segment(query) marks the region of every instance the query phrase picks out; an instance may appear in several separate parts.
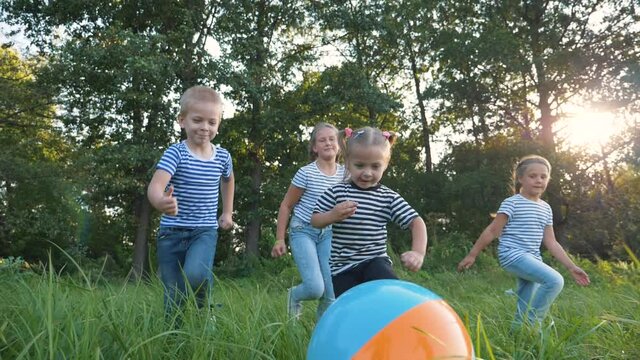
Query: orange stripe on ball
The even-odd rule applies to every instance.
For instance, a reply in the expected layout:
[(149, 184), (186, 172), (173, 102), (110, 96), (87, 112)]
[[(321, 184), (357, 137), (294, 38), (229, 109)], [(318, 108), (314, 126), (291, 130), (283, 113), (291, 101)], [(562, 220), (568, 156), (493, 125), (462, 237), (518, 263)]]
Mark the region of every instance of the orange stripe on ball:
[(381, 359), (474, 359), (471, 341), (462, 322), (453, 309), (443, 300), (435, 300), (423, 303), (407, 311), (397, 318), (374, 336), (353, 356), (351, 360)]

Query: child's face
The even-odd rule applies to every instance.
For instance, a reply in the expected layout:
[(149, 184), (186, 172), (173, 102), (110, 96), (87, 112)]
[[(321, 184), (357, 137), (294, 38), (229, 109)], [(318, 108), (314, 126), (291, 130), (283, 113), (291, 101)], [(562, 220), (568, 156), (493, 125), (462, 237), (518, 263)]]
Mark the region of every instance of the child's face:
[(208, 101), (195, 101), (189, 105), (187, 113), (179, 118), (180, 127), (185, 129), (188, 142), (196, 146), (201, 145), (208, 144), (217, 134), (221, 119), (221, 110), (219, 105)]
[(317, 131), (315, 142), (312, 150), (319, 156), (317, 157), (328, 161), (335, 158), (338, 153), (339, 149), (337, 139), (337, 134), (335, 130), (327, 127), (321, 129)]
[(358, 187), (366, 189), (377, 185), (382, 177), (388, 165), (388, 158), (387, 149), (380, 146), (360, 146), (356, 145), (351, 150), (347, 162), (348, 170), (350, 174), (350, 178)]
[(549, 181), (550, 175), (548, 169), (544, 164), (533, 163), (528, 165), (523, 176), (519, 177), (518, 180), (521, 185), (520, 193), (527, 198), (535, 200), (539, 199), (545, 191)]

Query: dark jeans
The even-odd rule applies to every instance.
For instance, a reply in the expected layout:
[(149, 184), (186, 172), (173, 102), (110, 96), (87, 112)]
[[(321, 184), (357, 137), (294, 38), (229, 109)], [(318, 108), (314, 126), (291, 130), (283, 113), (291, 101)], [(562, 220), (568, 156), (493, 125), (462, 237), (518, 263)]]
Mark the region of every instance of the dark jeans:
[(374, 280), (385, 279), (398, 279), (392, 269), (391, 263), (389, 259), (385, 257), (376, 257), (365, 261), (349, 269), (339, 273), (333, 276), (332, 279), (335, 296), (337, 298), (343, 293), (351, 288), (363, 283)]
[(161, 227), (158, 233), (157, 252), (161, 279), (164, 286), (164, 301), (166, 314), (170, 313), (173, 307), (181, 305), (190, 289), (194, 292), (198, 306), (205, 306), (213, 281), (212, 269), (218, 235), (217, 231), (214, 227), (196, 228)]

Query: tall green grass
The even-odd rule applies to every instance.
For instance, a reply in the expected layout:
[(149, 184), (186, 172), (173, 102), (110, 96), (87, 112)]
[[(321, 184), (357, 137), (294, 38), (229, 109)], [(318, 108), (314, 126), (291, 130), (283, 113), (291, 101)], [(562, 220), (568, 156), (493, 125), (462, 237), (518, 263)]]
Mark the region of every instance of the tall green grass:
[[(285, 288), (298, 280), (295, 270), (287, 267), (278, 274), (259, 273), (250, 277), (216, 280), (213, 301), (219, 305), (210, 310), (197, 310), (191, 301), (185, 309), (182, 326), (176, 329), (166, 324), (163, 315), (161, 284), (156, 280), (146, 283), (133, 284), (118, 280), (106, 280), (99, 275), (80, 272), (73, 276), (58, 274), (51, 268), (39, 274), (0, 267), (0, 359), (304, 359), (315, 322), (315, 303), (306, 303), (301, 321), (287, 320), (285, 308)], [(550, 320), (540, 332), (524, 330), (511, 332), (510, 327), (515, 307), (515, 297), (504, 292), (516, 283), (504, 271), (491, 264), (463, 274), (448, 271), (411, 273), (398, 269), (400, 277), (427, 287), (447, 300), (467, 325), (478, 359), (640, 359), (640, 278), (637, 265), (609, 263), (585, 264), (593, 283), (587, 289), (576, 286), (565, 273), (566, 286), (550, 313)]]

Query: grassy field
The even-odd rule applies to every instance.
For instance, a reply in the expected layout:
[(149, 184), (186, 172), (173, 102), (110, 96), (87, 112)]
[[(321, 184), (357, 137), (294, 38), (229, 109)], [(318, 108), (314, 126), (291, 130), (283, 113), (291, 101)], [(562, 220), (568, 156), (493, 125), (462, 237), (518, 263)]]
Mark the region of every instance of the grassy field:
[[(51, 270), (38, 274), (0, 265), (0, 359), (304, 359), (314, 325), (315, 303), (308, 302), (300, 321), (287, 320), (285, 308), (285, 289), (297, 280), (295, 268), (287, 267), (274, 274), (264, 271), (240, 278), (220, 278), (215, 287), (215, 308), (211, 311), (195, 311), (191, 305), (187, 307), (183, 326), (177, 330), (168, 329), (163, 320), (162, 289), (159, 282), (136, 284), (104, 279), (96, 274), (80, 273), (73, 276), (58, 275)], [(428, 288), (445, 298), (467, 324), (478, 359), (640, 359), (640, 285), (638, 269), (634, 266), (602, 262), (597, 264), (585, 264), (593, 282), (589, 288), (579, 288), (565, 273), (566, 286), (550, 312), (555, 325), (546, 328), (542, 336), (524, 331), (510, 335), (509, 330), (515, 306), (515, 297), (506, 292), (515, 282), (497, 266), (487, 265), (465, 274), (434, 270), (411, 274), (398, 269), (399, 276)]]

